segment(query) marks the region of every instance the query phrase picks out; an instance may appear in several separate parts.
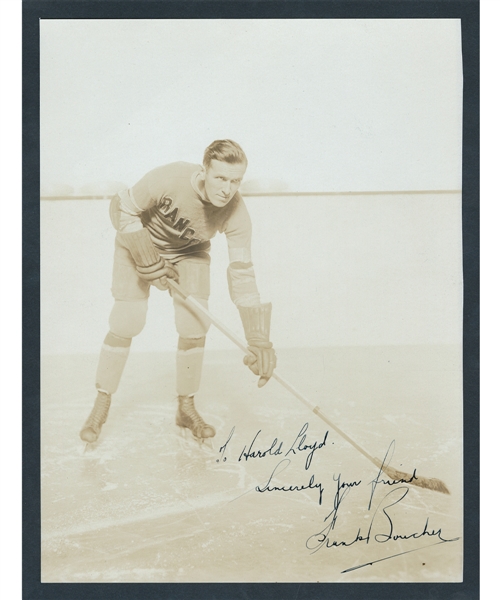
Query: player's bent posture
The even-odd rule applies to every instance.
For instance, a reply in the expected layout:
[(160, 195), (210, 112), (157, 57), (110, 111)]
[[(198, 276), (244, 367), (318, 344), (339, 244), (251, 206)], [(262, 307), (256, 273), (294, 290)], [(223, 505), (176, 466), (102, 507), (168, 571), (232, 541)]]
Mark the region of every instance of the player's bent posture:
[[(96, 441), (107, 418), (112, 396), (117, 390), (127, 359), (133, 337), (141, 332), (145, 324), (151, 284), (161, 290), (169, 290), (168, 279), (173, 279), (189, 294), (206, 307), (210, 291), (210, 240), (219, 232), (225, 232), (229, 249), (228, 284), (231, 298), (239, 310), (250, 353), (243, 360), (259, 378), (258, 387), (263, 386), (272, 375), (276, 362), (276, 355), (269, 339), (271, 310), (271, 303), (261, 303), (251, 259), (251, 220), (238, 189), (247, 168), (247, 158), (239, 145), (230, 140), (216, 140), (205, 150), (202, 166), (181, 162), (166, 165), (150, 171), (133, 187), (115, 196), (111, 201), (110, 214), (116, 233), (112, 286), (112, 293), (115, 300), (109, 319), (110, 329), (104, 340), (96, 373), (97, 397), (93, 408), (80, 433), (81, 440), (88, 442)], [(194, 406), (194, 396), (200, 386), (205, 340), (210, 323), (204, 315), (196, 313), (178, 293), (171, 291), (175, 314), (175, 324), (179, 336), (176, 363), (178, 406), (176, 424), (191, 431), (199, 441), (215, 436), (215, 428), (204, 421)]]

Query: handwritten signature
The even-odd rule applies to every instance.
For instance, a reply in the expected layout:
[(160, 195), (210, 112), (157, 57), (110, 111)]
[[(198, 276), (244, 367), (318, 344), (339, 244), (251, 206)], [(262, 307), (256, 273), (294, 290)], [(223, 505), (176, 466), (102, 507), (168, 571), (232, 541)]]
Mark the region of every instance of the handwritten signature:
[[(445, 537), (441, 527), (435, 529), (429, 525), (429, 517), (426, 518), (422, 526), (408, 533), (401, 533), (396, 527), (393, 507), (402, 502), (411, 489), (401, 483), (409, 483), (417, 478), (416, 469), (408, 480), (385, 480), (381, 476), (384, 467), (388, 465), (394, 450), (394, 440), (389, 447), (376, 478), (371, 481), (371, 491), (368, 506), (370, 511), (377, 486), (381, 484), (398, 486), (386, 493), (379, 501), (366, 529), (358, 528), (356, 533), (348, 539), (338, 539), (335, 530), (339, 517), (339, 510), (346, 497), (353, 488), (360, 485), (362, 481), (342, 481), (341, 474), (333, 475), (333, 479), (337, 484), (333, 504), (333, 508), (323, 521), (328, 523), (322, 530), (310, 536), (306, 541), (306, 547), (314, 553), (324, 547), (329, 548), (348, 547), (361, 542), (382, 544), (392, 541), (418, 539), (426, 537), (435, 539), (435, 543), (447, 543), (457, 541), (458, 537), (451, 538)], [(416, 548), (411, 550), (373, 561), (346, 570), (345, 572), (410, 552), (416, 551), (421, 548)]]
[[(338, 531), (342, 514), (342, 506), (349, 494), (358, 488), (357, 494), (361, 493), (362, 479), (348, 481), (342, 479), (341, 473), (331, 475), (331, 479), (334, 483), (334, 495), (331, 509), (323, 520), (324, 527), (306, 539), (305, 546), (313, 554), (324, 548), (349, 547), (359, 543), (372, 544), (385, 544), (392, 541), (431, 539), (433, 545), (454, 542), (461, 538), (445, 536), (442, 528), (430, 523), (430, 516), (423, 517), (421, 524), (407, 532), (403, 530), (398, 520), (404, 501), (410, 491), (409, 484), (418, 480), (417, 469), (413, 470), (412, 474), (400, 479), (384, 478), (384, 474), (389, 466), (395, 450), (395, 440), (389, 446), (375, 478), (369, 482), (370, 490), (365, 518), (369, 518), (365, 525), (355, 528), (351, 534), (346, 535)], [(294, 456), (305, 453), (304, 470), (309, 471), (316, 452), (327, 446), (329, 433), (328, 429), (322, 438), (312, 441), (308, 432), (309, 425), (306, 421), (290, 445), (275, 437), (270, 443), (262, 444), (259, 437), (263, 430), (257, 432), (249, 444), (245, 444), (239, 453), (238, 461), (269, 458), (278, 456), (282, 457), (263, 484), (255, 486), (254, 490), (258, 493), (284, 492), (291, 493), (312, 490), (316, 491), (318, 504), (323, 505), (329, 485), (323, 484), (314, 473), (301, 482), (283, 483), (280, 476), (290, 465)], [(416, 551), (427, 546), (420, 546), (344, 570), (346, 572), (403, 554)], [(220, 457), (218, 461), (226, 461), (226, 451), (235, 431), (233, 427), (227, 440), (219, 449)], [(380, 491), (391, 488), (381, 496)]]
[(380, 501), (371, 519), (367, 530), (363, 533), (359, 527), (355, 535), (349, 540), (332, 539), (338, 516), (340, 506), (351, 486), (357, 485), (361, 482), (340, 483), (340, 476), (338, 480), (338, 487), (335, 497), (333, 509), (324, 520), (329, 520), (325, 528), (309, 537), (306, 542), (306, 547), (314, 552), (325, 546), (326, 548), (339, 547), (347, 547), (359, 542), (369, 542), (385, 543), (391, 540), (395, 541), (399, 540), (418, 539), (425, 536), (435, 537), (442, 542), (452, 542), (459, 538), (444, 538), (441, 528), (435, 529), (429, 527), (429, 516), (420, 530), (404, 534), (396, 532), (394, 518), (389, 509), (403, 500), (409, 492), (409, 488), (404, 486), (396, 488), (387, 493)]

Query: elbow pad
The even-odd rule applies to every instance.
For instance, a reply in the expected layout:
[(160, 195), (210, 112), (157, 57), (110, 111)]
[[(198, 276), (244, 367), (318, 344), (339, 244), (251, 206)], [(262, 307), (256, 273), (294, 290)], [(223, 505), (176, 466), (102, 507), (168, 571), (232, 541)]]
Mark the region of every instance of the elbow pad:
[(116, 194), (111, 200), (109, 208), (109, 214), (113, 227), (118, 231), (122, 233), (139, 231), (143, 226), (140, 217), (136, 214), (129, 211), (124, 207), (122, 199), (120, 195)]
[(254, 271), (252, 263), (244, 263), (234, 262), (229, 265), (227, 272), (228, 286), (231, 299), (237, 307), (244, 306), (253, 306), (260, 305), (260, 296), (258, 290)]

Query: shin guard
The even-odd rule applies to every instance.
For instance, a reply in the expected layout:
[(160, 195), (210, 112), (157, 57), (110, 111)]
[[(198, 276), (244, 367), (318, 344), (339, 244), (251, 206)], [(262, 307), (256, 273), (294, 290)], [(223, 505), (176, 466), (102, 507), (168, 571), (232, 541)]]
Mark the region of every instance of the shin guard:
[(181, 396), (189, 396), (195, 394), (198, 390), (200, 385), (203, 361), (205, 337), (193, 339), (185, 338), (179, 338), (178, 348), (176, 358), (177, 382), (177, 393)]
[(116, 393), (129, 354), (132, 338), (123, 338), (109, 332), (104, 340), (99, 359), (96, 376), (96, 388), (110, 395)]

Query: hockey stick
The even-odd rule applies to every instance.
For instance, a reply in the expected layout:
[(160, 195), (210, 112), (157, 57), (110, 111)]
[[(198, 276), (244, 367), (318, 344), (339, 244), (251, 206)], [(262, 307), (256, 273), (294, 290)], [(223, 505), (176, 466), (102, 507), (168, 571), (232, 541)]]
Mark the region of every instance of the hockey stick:
[[(384, 464), (384, 462), (375, 457), (370, 454), (360, 445), (336, 425), (316, 406), (306, 398), (292, 385), (283, 378), (274, 370), (272, 377), (277, 381), (325, 422), (335, 431), (391, 479), (403, 483), (409, 483), (413, 485), (447, 494), (451, 494), (443, 481), (435, 478), (426, 478), (402, 472)], [(241, 340), (216, 317), (211, 313), (193, 297), (185, 292), (175, 281), (169, 279), (169, 286), (182, 296), (190, 305), (203, 314), (227, 337), (248, 355), (247, 343)]]

